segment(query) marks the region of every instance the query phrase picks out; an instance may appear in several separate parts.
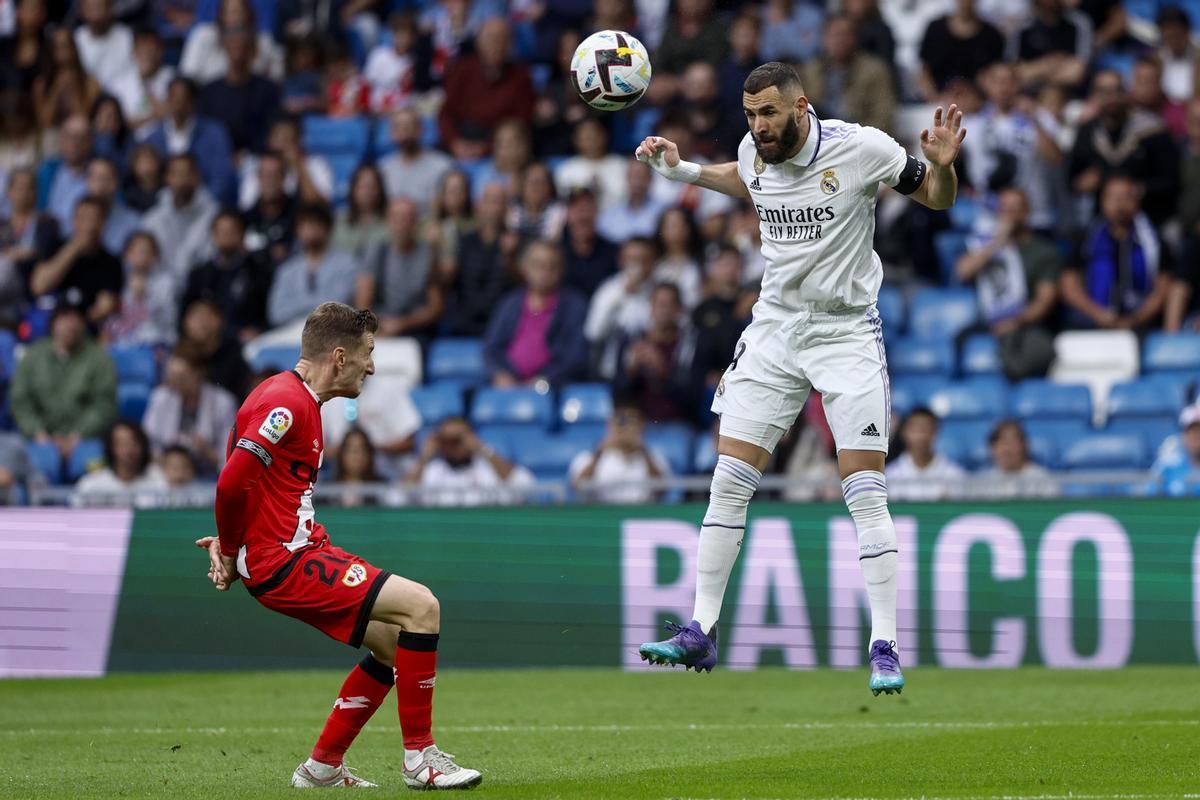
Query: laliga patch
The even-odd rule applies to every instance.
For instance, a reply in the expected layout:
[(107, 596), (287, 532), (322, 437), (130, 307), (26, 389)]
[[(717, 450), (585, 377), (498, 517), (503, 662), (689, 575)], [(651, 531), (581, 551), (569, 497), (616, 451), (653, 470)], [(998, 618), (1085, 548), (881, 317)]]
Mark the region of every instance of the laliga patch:
[(270, 412), (258, 432), (272, 442), (277, 444), (292, 425), (294, 418), (289, 409), (282, 407), (277, 407)]
[(343, 584), (348, 587), (354, 587), (362, 583), (366, 580), (367, 574), (365, 567), (361, 564), (352, 564), (347, 570), (342, 579)]

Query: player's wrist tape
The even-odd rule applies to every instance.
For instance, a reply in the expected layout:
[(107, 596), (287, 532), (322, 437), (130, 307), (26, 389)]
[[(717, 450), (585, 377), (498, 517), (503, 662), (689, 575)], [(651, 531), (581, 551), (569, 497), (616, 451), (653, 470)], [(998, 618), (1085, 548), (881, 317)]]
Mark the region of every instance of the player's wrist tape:
[(691, 183), (698, 181), (701, 175), (701, 165), (681, 159), (675, 167), (667, 166), (665, 162), (661, 162), (661, 167), (652, 165), (659, 172), (672, 181)]

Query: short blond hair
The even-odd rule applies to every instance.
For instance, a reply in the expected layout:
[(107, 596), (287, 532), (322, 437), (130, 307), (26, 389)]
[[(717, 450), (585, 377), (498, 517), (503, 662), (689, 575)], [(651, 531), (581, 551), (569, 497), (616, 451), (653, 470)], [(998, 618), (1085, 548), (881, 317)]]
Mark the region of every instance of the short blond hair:
[(343, 303), (330, 301), (320, 305), (309, 314), (304, 326), (301, 339), (301, 357), (311, 359), (327, 354), (337, 347), (352, 349), (358, 347), (364, 333), (375, 333), (378, 329), (378, 319), (370, 309), (357, 309)]

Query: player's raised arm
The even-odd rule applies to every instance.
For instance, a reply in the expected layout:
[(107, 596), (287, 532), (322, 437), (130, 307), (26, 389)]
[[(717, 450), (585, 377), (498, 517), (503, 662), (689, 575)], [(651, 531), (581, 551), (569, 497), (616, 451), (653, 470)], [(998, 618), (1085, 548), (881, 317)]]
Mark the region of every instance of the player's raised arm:
[(958, 180), (953, 166), (967, 131), (961, 126), (963, 113), (952, 103), (947, 111), (937, 107), (932, 128), (923, 130), (920, 135), (921, 148), (929, 166), (919, 187), (909, 195), (913, 200), (935, 210), (948, 209), (956, 199)]
[(645, 138), (635, 151), (636, 158), (671, 180), (690, 183), (734, 197), (749, 199), (749, 192), (739, 176), (736, 161), (714, 165), (702, 165), (682, 160), (676, 144), (662, 137), (650, 136)]

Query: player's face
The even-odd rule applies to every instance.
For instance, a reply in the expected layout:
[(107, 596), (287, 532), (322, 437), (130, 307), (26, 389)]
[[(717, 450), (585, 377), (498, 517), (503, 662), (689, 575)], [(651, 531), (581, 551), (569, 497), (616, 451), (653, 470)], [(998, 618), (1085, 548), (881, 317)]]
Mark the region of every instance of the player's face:
[(1026, 459), (1025, 445), (1022, 436), (1013, 426), (1006, 426), (999, 434), (991, 447), (992, 458), (995, 466), (1004, 471), (1018, 471), (1024, 466)]
[(359, 347), (346, 349), (341, 352), (341, 368), (337, 381), (340, 391), (338, 396), (356, 397), (361, 393), (366, 376), (374, 374), (375, 368), (373, 358), (373, 352), (375, 344), (373, 333), (364, 333), (362, 341)]
[(914, 416), (906, 422), (902, 432), (902, 436), (906, 449), (920, 455), (926, 455), (931, 452), (934, 439), (936, 435), (936, 426), (933, 420), (924, 414)]
[(771, 86), (755, 94), (743, 94), (744, 112), (758, 153), (764, 162), (772, 164), (781, 163), (797, 153), (801, 145), (800, 121), (807, 112), (807, 97), (794, 98), (780, 92), (779, 87)]

